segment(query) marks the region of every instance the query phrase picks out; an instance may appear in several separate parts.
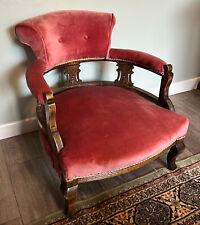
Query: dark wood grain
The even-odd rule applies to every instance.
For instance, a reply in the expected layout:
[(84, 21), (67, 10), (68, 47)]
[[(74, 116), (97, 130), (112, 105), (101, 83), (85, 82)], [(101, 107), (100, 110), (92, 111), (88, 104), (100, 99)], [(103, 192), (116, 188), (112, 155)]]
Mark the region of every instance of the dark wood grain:
[(63, 179), (62, 178), (61, 189), (63, 192), (65, 200), (65, 207), (67, 215), (71, 217), (71, 215), (72, 217), (75, 209), (75, 203), (77, 199), (78, 195), (78, 180), (74, 180), (71, 182), (67, 182)]
[[(44, 128), (46, 127), (47, 129), (45, 133), (47, 134), (49, 140), (52, 147), (52, 149), (55, 155), (57, 156), (60, 151), (61, 151), (63, 147), (63, 143), (58, 130), (57, 128), (56, 117), (56, 105), (54, 100), (53, 93), (49, 93), (51, 92), (45, 94), (45, 101), (44, 108), (45, 112), (42, 114), (45, 115), (46, 121), (46, 126)], [(59, 156), (58, 159), (59, 161)], [(41, 124), (40, 122), (39, 124)], [(39, 118), (38, 119), (39, 121)]]
[(184, 151), (185, 147), (185, 145), (183, 141), (182, 141), (178, 143), (172, 147), (168, 153), (167, 157), (167, 161), (168, 167), (170, 170), (175, 170), (177, 167), (175, 161), (176, 163), (176, 159), (178, 156), (179, 155)]
[(71, 62), (73, 63), (70, 63), (66, 66), (64, 68), (64, 76), (66, 76), (66, 86), (74, 86), (72, 85), (76, 86), (82, 83), (82, 79), (81, 81), (79, 76), (80, 70), (80, 63), (76, 62)]
[(169, 88), (173, 78), (172, 67), (172, 65), (165, 65), (164, 68), (164, 75), (162, 76), (160, 88), (158, 103), (159, 106), (163, 107), (172, 111), (175, 111), (174, 106), (169, 97)]
[(118, 62), (117, 65), (118, 69), (117, 67), (117, 78), (114, 83), (117, 84), (119, 84), (126, 87), (132, 87), (133, 85), (131, 78), (131, 76), (133, 73), (133, 69), (134, 67), (132, 63), (120, 62)]

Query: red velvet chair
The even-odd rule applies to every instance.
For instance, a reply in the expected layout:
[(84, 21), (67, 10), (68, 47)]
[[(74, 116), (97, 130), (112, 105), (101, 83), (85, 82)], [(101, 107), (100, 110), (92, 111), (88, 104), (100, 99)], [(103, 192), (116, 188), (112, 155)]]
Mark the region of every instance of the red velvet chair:
[[(43, 147), (57, 172), (61, 180), (61, 188), (64, 194), (68, 214), (72, 216), (77, 193), (78, 184), (86, 182), (108, 178), (127, 172), (142, 166), (169, 150), (167, 161), (170, 169), (176, 169), (175, 161), (176, 157), (184, 147), (183, 141), (188, 129), (188, 119), (174, 112), (174, 108), (168, 96), (168, 90), (173, 77), (172, 67), (160, 59), (145, 53), (133, 50), (115, 49), (110, 48), (112, 30), (115, 24), (114, 14), (84, 11), (59, 11), (29, 19), (16, 26), (16, 35), (19, 40), (33, 49), (36, 59), (28, 69), (26, 75), (28, 85), (32, 93), (38, 99), (37, 110), (37, 115), (41, 140)], [(103, 61), (117, 63), (117, 71), (116, 80), (112, 82), (106, 81), (84, 82), (79, 78), (80, 68), (80, 63), (91, 61)], [(134, 66), (146, 69), (161, 77), (160, 93), (158, 98), (138, 88), (134, 87), (130, 77)], [(49, 71), (58, 68), (63, 69), (66, 85), (54, 94), (42, 76)]]

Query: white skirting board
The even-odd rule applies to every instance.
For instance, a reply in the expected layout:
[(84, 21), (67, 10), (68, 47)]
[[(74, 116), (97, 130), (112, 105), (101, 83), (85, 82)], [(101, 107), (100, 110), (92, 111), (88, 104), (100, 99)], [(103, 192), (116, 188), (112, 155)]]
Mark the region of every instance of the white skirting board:
[(19, 135), (33, 131), (37, 129), (37, 124), (36, 117), (31, 117), (26, 119), (14, 122), (1, 125), (0, 126), (0, 140), (3, 139)]
[[(35, 116), (30, 118), (27, 118), (27, 119), (14, 122), (1, 125), (0, 126), (0, 140), (3, 139), (19, 135), (33, 131), (37, 130), (37, 124)], [(187, 91), (194, 89), (196, 89), (198, 83), (200, 79), (200, 77), (196, 77), (196, 78), (186, 80), (174, 83), (171, 84), (169, 94), (171, 95)], [(150, 92), (155, 95), (158, 96), (159, 90), (157, 89), (151, 89)]]
[[(172, 95), (188, 91), (192, 90), (197, 88), (198, 82), (200, 82), (200, 77), (196, 77), (194, 78), (178, 82), (172, 82), (171, 86), (170, 84), (169, 95)], [(160, 95), (159, 94), (159, 88), (155, 88), (150, 90), (148, 91), (156, 96)]]

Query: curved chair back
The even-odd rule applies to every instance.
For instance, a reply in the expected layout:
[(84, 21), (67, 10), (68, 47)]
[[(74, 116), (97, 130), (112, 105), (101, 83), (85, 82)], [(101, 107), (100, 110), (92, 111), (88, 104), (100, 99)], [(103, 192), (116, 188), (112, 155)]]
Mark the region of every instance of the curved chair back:
[(106, 59), (110, 48), (112, 30), (115, 24), (115, 16), (111, 13), (105, 13), (86, 11), (74, 11), (63, 11), (53, 12), (24, 21), (16, 26), (16, 33), (19, 40), (23, 43), (30, 46), (33, 50), (38, 60), (42, 60), (46, 65), (46, 71), (57, 65), (76, 60), (87, 59)]

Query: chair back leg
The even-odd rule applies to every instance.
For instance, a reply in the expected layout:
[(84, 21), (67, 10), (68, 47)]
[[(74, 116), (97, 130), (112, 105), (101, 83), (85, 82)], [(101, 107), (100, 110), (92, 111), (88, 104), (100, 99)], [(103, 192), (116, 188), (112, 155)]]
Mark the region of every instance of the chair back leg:
[(170, 170), (175, 170), (177, 167), (175, 161), (176, 163), (176, 159), (178, 155), (182, 153), (185, 147), (185, 145), (182, 139), (181, 141), (172, 147), (169, 151), (167, 157), (167, 165)]

